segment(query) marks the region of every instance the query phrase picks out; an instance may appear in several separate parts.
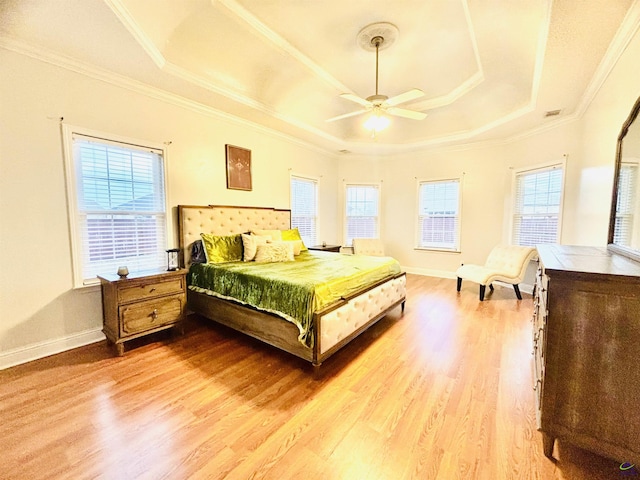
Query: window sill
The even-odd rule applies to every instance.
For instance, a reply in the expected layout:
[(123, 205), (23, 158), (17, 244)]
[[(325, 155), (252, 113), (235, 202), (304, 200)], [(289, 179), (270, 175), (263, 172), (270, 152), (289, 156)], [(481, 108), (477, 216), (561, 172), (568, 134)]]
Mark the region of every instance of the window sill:
[(448, 249), (444, 248), (428, 247), (414, 247), (414, 250), (418, 251), (422, 251), (439, 252), (445, 253), (460, 254), (461, 250)]
[(96, 291), (100, 291), (101, 287), (99, 281), (96, 283), (85, 284), (79, 285), (75, 285), (73, 286), (73, 290), (78, 291), (84, 293), (90, 293)]

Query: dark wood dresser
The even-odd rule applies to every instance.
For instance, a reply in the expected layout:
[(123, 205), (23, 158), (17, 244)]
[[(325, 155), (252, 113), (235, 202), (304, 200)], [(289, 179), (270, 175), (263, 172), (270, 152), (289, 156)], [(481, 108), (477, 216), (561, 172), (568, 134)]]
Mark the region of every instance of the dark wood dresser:
[(551, 458), (556, 438), (621, 462), (640, 463), (640, 263), (620, 255), (610, 253), (606, 248), (552, 245), (538, 246), (539, 264), (535, 289), (533, 325), (534, 377), (538, 428), (542, 433), (544, 453)]

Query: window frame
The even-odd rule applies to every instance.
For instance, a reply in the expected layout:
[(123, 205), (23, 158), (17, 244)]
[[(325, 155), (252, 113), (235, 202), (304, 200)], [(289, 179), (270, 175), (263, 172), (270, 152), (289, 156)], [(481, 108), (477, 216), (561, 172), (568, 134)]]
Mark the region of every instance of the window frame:
[[(640, 205), (640, 194), (638, 191), (640, 184), (640, 159), (635, 157), (631, 157), (620, 161), (618, 177), (618, 187), (616, 193), (614, 220), (616, 227), (614, 230), (613, 241), (614, 244), (629, 248), (632, 243), (634, 238), (638, 237), (638, 232), (640, 231), (638, 219), (635, 214), (638, 210), (638, 205)], [(625, 168), (633, 169), (632, 178), (628, 186), (630, 187), (629, 191), (623, 192), (622, 184), (623, 172)], [(630, 198), (629, 209), (619, 213), (620, 199), (621, 195), (624, 198)], [(631, 225), (622, 231), (618, 227), (618, 222), (624, 220)], [(615, 232), (621, 234), (626, 232), (628, 237), (623, 243), (619, 238), (617, 242)]]
[(381, 238), (381, 229), (382, 217), (381, 213), (382, 197), (382, 182), (349, 182), (345, 181), (343, 192), (344, 197), (343, 210), (343, 237), (344, 243), (342, 244), (346, 247), (352, 248), (353, 246), (352, 242), (348, 242), (348, 217), (347, 213), (348, 191), (349, 187), (374, 187), (377, 191), (377, 213), (376, 230), (374, 238)]
[(291, 212), (291, 228), (295, 228), (293, 224), (293, 195), (292, 182), (294, 178), (304, 181), (314, 182), (315, 191), (315, 204), (314, 221), (315, 239), (313, 245), (307, 245), (307, 242), (305, 242), (306, 247), (312, 246), (318, 243), (318, 238), (320, 238), (319, 231), (319, 215), (318, 217), (319, 205), (320, 179), (312, 176), (291, 172), (289, 182), (289, 208)]
[(517, 245), (514, 240), (515, 234), (515, 220), (517, 208), (518, 177), (523, 174), (530, 173), (540, 173), (551, 170), (558, 169), (562, 169), (562, 175), (561, 190), (558, 215), (558, 226), (556, 242), (561, 244), (563, 221), (564, 199), (566, 188), (566, 157), (561, 160), (553, 161), (531, 166), (517, 168), (513, 168), (512, 177), (511, 210), (509, 220), (509, 239), (508, 243), (512, 245)]
[(164, 224), (165, 250), (167, 249), (170, 239), (169, 234), (170, 208), (168, 182), (168, 158), (166, 145), (151, 142), (66, 124), (62, 124), (63, 154), (64, 163), (69, 233), (70, 237), (73, 283), (73, 288), (78, 289), (95, 286), (101, 284), (97, 276), (86, 280), (83, 274), (83, 257), (81, 233), (79, 226), (80, 214), (78, 208), (79, 193), (78, 188), (78, 179), (76, 173), (76, 160), (74, 156), (74, 135), (94, 138), (107, 144), (125, 146), (129, 145), (134, 148), (141, 149), (150, 149), (161, 152), (163, 173), (162, 186), (164, 193)]
[[(440, 178), (420, 178), (416, 179), (416, 197), (415, 236), (414, 238), (415, 244), (414, 250), (457, 253), (461, 253), (462, 208), (463, 186), (463, 176)], [(420, 241), (422, 232), (421, 227), (421, 202), (421, 197), (420, 193), (422, 184), (426, 184), (447, 183), (450, 182), (458, 182), (458, 203), (456, 239), (454, 248), (450, 248), (431, 246), (422, 246)]]

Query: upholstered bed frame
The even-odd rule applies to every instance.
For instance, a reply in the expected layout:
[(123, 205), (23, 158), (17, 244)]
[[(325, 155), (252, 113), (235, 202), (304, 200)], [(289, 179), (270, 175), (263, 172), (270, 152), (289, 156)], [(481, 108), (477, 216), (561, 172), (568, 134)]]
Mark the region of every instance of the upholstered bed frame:
[[(406, 276), (402, 273), (366, 287), (314, 314), (314, 348), (307, 348), (298, 341), (299, 330), (295, 325), (276, 315), (261, 311), (235, 302), (188, 290), (187, 295), (187, 305), (189, 309), (210, 319), (256, 338), (308, 361), (317, 367), (327, 358), (399, 305), (403, 311), (406, 295)], [(190, 266), (192, 243), (200, 239), (201, 232), (217, 235), (229, 235), (248, 232), (253, 229), (289, 229), (291, 224), (291, 211), (269, 208), (218, 206), (195, 206), (179, 205), (178, 209), (180, 246), (185, 265)]]

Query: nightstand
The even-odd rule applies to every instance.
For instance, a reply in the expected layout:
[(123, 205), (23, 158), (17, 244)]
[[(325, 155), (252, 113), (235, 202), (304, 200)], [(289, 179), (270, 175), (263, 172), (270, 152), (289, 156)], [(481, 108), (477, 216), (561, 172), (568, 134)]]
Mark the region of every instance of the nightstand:
[(101, 280), (103, 311), (103, 331), (109, 341), (115, 345), (119, 356), (124, 355), (124, 342), (146, 335), (176, 326), (180, 327), (185, 315), (186, 303), (186, 268), (175, 271), (159, 271), (134, 273), (124, 278), (114, 275), (102, 275), (97, 277)]
[(333, 252), (337, 253), (340, 252), (341, 246), (339, 245), (316, 245), (308, 247), (309, 250), (313, 250), (329, 252)]

